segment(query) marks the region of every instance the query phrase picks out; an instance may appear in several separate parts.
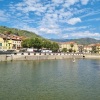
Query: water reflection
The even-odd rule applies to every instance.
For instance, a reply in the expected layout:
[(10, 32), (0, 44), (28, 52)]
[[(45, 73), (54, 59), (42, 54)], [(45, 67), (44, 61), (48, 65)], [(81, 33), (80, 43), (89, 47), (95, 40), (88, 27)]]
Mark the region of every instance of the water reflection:
[(100, 69), (99, 71), (100, 60), (82, 59), (76, 59), (76, 62), (74, 63), (73, 64), (72, 59), (68, 59), (64, 60), (53, 60), (33, 61), (22, 61), (4, 62), (0, 62), (0, 100), (99, 100), (100, 98)]

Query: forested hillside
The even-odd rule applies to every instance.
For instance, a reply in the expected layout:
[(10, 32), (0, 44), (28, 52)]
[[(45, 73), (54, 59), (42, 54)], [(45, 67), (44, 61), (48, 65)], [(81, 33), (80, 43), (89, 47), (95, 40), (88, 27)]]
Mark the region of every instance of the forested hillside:
[(36, 38), (36, 37), (43, 38), (33, 32), (30, 32), (25, 30), (21, 30), (14, 28), (9, 28), (5, 26), (0, 26), (0, 33), (10, 32), (8, 33), (13, 34), (21, 36), (29, 37)]

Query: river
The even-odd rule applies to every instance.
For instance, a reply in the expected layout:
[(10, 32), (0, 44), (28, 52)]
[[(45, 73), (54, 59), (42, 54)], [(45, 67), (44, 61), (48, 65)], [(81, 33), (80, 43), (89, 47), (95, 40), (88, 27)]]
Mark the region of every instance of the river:
[(0, 62), (0, 100), (100, 100), (100, 60), (98, 59), (76, 59), (74, 63), (72, 60), (73, 59), (66, 59), (64, 60), (51, 60), (31, 61), (24, 61)]

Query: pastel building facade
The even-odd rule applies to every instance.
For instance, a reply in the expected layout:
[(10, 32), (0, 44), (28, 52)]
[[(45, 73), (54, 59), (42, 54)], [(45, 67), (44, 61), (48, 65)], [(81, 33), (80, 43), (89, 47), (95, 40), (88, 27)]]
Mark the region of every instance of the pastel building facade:
[(100, 43), (98, 43), (96, 44), (95, 45), (96, 52), (100, 54)]
[(20, 36), (12, 35), (8, 35), (0, 34), (0, 50), (19, 50), (22, 46), (21, 47), (22, 39)]
[(91, 53), (92, 51), (92, 46), (84, 46), (83, 51), (85, 53)]
[(78, 44), (74, 42), (61, 42), (63, 43), (59, 43), (59, 47), (61, 52), (65, 47), (67, 50), (67, 52), (78, 52)]
[(0, 49), (1, 51), (4, 47), (4, 42), (3, 38), (0, 37)]

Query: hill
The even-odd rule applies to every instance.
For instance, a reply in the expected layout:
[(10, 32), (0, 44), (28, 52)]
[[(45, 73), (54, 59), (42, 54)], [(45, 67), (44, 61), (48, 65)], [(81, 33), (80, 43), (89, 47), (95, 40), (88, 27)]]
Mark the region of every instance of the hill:
[[(0, 33), (10, 32), (8, 33), (13, 34), (21, 36), (29, 37), (34, 38), (38, 37), (39, 38), (44, 39), (44, 38), (38, 35), (33, 32), (31, 32), (24, 30), (20, 30), (15, 28), (11, 28), (4, 26), (0, 26)], [(75, 41), (76, 43), (86, 45), (96, 43), (100, 43), (100, 40), (98, 40), (91, 38), (81, 38), (79, 39), (50, 39), (51, 41), (60, 42), (64, 42)]]
[(81, 38), (79, 39), (50, 39), (50, 40), (58, 42), (66, 42), (73, 41), (79, 44), (86, 45), (96, 43), (100, 43), (100, 40), (98, 40), (91, 38)]
[(30, 32), (25, 30), (21, 30), (14, 28), (9, 28), (5, 26), (0, 26), (0, 33), (9, 32), (11, 34), (19, 35), (20, 36), (31, 37), (36, 38), (34, 37), (42, 38), (42, 37), (38, 35), (33, 32)]

